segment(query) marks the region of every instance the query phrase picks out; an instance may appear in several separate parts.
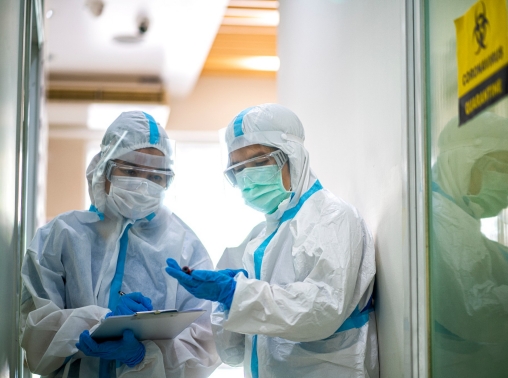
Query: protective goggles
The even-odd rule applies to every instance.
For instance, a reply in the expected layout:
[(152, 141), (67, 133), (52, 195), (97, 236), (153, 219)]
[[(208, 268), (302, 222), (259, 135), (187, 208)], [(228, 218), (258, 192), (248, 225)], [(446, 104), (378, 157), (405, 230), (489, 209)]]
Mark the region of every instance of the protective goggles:
[(106, 166), (106, 178), (110, 181), (112, 181), (112, 176), (124, 177), (141, 178), (148, 180), (159, 185), (165, 189), (169, 187), (174, 177), (174, 172), (170, 170), (162, 170), (136, 166), (126, 165), (110, 160)]
[(270, 153), (250, 159), (244, 161), (233, 165), (224, 171), (224, 174), (229, 183), (233, 186), (237, 186), (237, 180), (236, 175), (242, 171), (246, 168), (260, 167), (264, 166), (277, 165), (279, 169), (275, 171), (274, 175), (277, 174), (288, 160), (287, 156), (284, 152), (280, 150), (275, 151)]

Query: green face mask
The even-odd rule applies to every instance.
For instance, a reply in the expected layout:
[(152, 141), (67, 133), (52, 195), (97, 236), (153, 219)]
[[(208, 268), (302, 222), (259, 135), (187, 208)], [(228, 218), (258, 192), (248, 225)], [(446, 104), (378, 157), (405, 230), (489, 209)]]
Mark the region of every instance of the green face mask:
[(478, 218), (485, 218), (497, 216), (504, 208), (508, 207), (508, 174), (492, 171), (486, 171), (483, 176), (481, 191), (476, 195), (470, 195), (464, 196), (470, 201), (480, 206), (483, 211), (479, 214)]
[(281, 202), (288, 198), (291, 193), (284, 188), (283, 184), (281, 171), (277, 165), (270, 165), (266, 166), (245, 168), (236, 175), (237, 184), (247, 205), (258, 211), (268, 214), (275, 212)]

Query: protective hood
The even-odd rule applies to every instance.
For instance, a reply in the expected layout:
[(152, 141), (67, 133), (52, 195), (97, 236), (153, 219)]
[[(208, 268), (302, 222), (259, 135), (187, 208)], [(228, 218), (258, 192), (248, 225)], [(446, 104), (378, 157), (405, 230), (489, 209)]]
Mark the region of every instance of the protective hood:
[[(305, 136), (303, 126), (296, 114), (282, 105), (267, 103), (248, 108), (239, 113), (227, 126), (225, 137), (229, 153), (241, 148), (255, 144), (259, 144), (277, 148), (283, 151), (289, 158), (291, 185), (294, 194), (286, 208), (289, 209), (297, 204), (301, 196), (312, 184), (314, 176), (311, 172), (309, 164), (309, 155), (304, 146)], [(277, 214), (278, 217), (283, 214)]]
[(106, 201), (107, 195), (105, 191), (105, 166), (107, 161), (119, 158), (126, 161), (130, 161), (131, 152), (137, 150), (145, 148), (155, 148), (161, 151), (165, 155), (162, 161), (163, 168), (171, 168), (173, 163), (173, 151), (167, 135), (164, 129), (155, 121), (151, 115), (140, 111), (122, 112), (119, 117), (108, 127), (101, 143), (101, 152), (94, 156), (86, 171), (86, 175), (88, 182), (88, 190), (91, 202), (96, 207), (99, 212), (104, 213), (106, 205)]
[(457, 205), (469, 212), (468, 206), (463, 197), (468, 194), (471, 178), (471, 170), (476, 161), (488, 153), (499, 151), (508, 151), (508, 120), (493, 113), (483, 113), (459, 128), (457, 116), (449, 121), (440, 134), (438, 141), (439, 154), (433, 169), (433, 179), (445, 193), (452, 197)]

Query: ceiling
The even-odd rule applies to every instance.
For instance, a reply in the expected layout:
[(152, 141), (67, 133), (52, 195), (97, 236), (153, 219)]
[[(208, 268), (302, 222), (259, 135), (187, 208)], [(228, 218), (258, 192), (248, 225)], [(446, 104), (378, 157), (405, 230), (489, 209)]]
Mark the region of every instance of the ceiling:
[(46, 12), (47, 60), (46, 66), (49, 72), (48, 99), (73, 100), (166, 102), (168, 98), (185, 98), (191, 93), (200, 75), (275, 76), (278, 65), (276, 53), (276, 31), (278, 23), (278, 1), (268, 0), (103, 0), (104, 8), (99, 16), (92, 14), (102, 0), (47, 0), (45, 4)]
[(260, 76), (275, 77), (278, 68), (277, 47), (277, 27), (279, 22), (278, 1), (270, 0), (253, 1), (249, 0), (231, 0), (204, 65), (202, 75), (223, 75)]

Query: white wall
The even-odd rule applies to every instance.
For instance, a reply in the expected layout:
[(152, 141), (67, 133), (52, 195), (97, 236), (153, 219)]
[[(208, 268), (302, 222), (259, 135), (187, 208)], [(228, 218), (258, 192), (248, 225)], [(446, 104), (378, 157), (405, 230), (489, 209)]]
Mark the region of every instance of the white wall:
[(378, 1), (374, 0), (281, 0), (278, 45), (281, 62), (278, 78), (279, 102), (293, 109), (301, 119), (306, 130), (306, 146), (310, 152), (311, 164), (324, 186), (357, 207), (365, 219), (375, 237), (377, 264), (377, 300), (376, 305), (382, 377), (411, 377), (409, 361), (409, 289), (406, 283), (409, 249), (407, 195), (407, 155), (405, 57), (406, 52), (404, 31), (405, 13), (403, 0)]
[(202, 76), (191, 94), (183, 100), (174, 100), (170, 101), (171, 110), (167, 126), (167, 130), (218, 130), (225, 127), (239, 112), (245, 108), (262, 103), (276, 102), (276, 80), (271, 78), (251, 77)]

